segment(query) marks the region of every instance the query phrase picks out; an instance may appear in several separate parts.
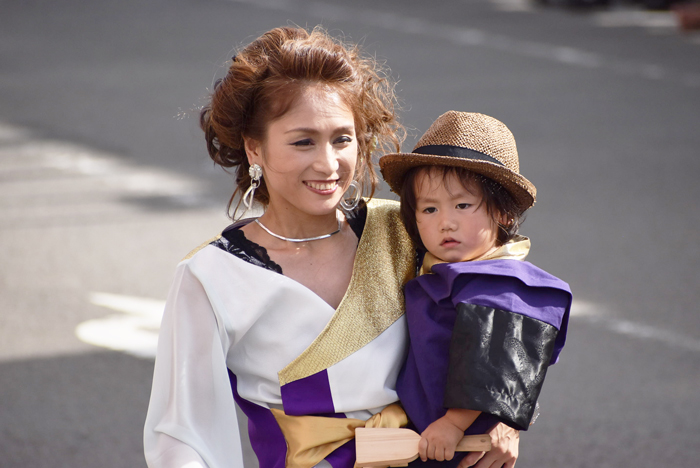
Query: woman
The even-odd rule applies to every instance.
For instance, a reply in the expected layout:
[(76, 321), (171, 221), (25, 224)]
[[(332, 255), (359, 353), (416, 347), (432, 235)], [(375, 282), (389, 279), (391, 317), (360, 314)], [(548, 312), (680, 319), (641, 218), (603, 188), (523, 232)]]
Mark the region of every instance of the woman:
[[(261, 218), (239, 221), (179, 264), (167, 302), (160, 338), (145, 434), (145, 453), (150, 467), (216, 467), (243, 466), (234, 400), (248, 416), (250, 439), (261, 468), (291, 466), (353, 467), (354, 459), (353, 429), (360, 426), (399, 427), (407, 422), (396, 402), (395, 381), (405, 355), (406, 341), (402, 286), (414, 273), (413, 248), (399, 220), (397, 203), (381, 201), (347, 205), (344, 192), (373, 192), (378, 181), (370, 159), (375, 148), (390, 146), (398, 150), (393, 88), (371, 60), (333, 40), (320, 29), (277, 28), (263, 35), (234, 57), (226, 77), (217, 83), (209, 104), (200, 117), (212, 159), (224, 168), (237, 167), (236, 180), (246, 206), (255, 201), (266, 207)], [(498, 440), (500, 452), (511, 459), (513, 430)]]

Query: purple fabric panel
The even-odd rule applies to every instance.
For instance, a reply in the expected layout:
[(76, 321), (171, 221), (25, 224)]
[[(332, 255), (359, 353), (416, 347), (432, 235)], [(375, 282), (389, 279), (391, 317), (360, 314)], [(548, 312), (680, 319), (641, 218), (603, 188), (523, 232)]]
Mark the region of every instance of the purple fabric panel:
[(568, 284), (527, 262), (515, 260), (489, 260), (473, 262), (461, 262), (435, 265), (433, 269), (434, 275), (424, 275), (417, 279), (425, 293), (441, 305), (449, 302), (454, 308), (459, 303), (469, 303), (517, 313), (548, 323), (559, 330), (555, 344), (551, 364), (556, 363), (565, 343), (572, 297)]
[(452, 270), (452, 277), (465, 273), (474, 273), (487, 274), (501, 276), (512, 276), (520, 278), (526, 284), (533, 287), (550, 287), (570, 291), (568, 284), (529, 262), (510, 259), (497, 259), (493, 260), (448, 263), (436, 265), (433, 268)]
[(333, 468), (353, 468), (356, 460), (355, 440), (353, 439), (338, 448), (324, 459), (329, 462)]
[[(433, 324), (416, 320), (422, 324), (423, 328), (415, 329), (420, 331), (411, 335), (411, 344), (407, 359), (397, 379), (397, 393), (412, 424), (420, 434), (429, 424), (446, 414), (447, 409), (443, 405), (446, 384), (449, 364), (449, 352), (451, 336), (451, 328), (446, 334), (444, 329)], [(481, 414), (473, 424), (464, 433), (468, 435), (484, 433), (500, 421), (495, 417), (489, 414)], [(434, 304), (430, 312), (438, 308)], [(409, 327), (413, 326), (409, 315)], [(412, 314), (417, 316), (423, 314)]]
[[(442, 300), (452, 296), (452, 301), (455, 305), (460, 302), (467, 302), (523, 314), (548, 323), (560, 329), (562, 316), (561, 311), (569, 306), (571, 298), (570, 289), (566, 283), (527, 262), (515, 260), (491, 260), (487, 261), (449, 263), (434, 266), (433, 271), (444, 286), (434, 292), (424, 286), (428, 294), (435, 299)], [(429, 285), (428, 279), (436, 277), (430, 275), (424, 275), (418, 279), (425, 285)], [(445, 296), (436, 297), (436, 293)]]
[[(456, 311), (451, 303), (443, 301), (443, 308), (424, 293), (419, 282), (414, 280), (407, 283), (405, 288), (406, 314), (410, 338), (409, 352), (405, 363), (397, 379), (397, 393), (411, 421), (422, 432), (433, 420), (445, 415), (446, 409), (442, 406), (449, 364), (449, 351), (452, 332), (456, 316)], [(421, 411), (410, 411), (415, 408)], [(433, 414), (438, 416), (433, 419)]]
[(248, 428), (251, 445), (258, 459), (260, 468), (285, 468), (287, 446), (286, 441), (276, 420), (269, 409), (262, 407), (240, 397), (237, 391), (237, 380), (235, 375), (229, 369), (229, 377), (234, 398), (236, 402), (248, 418)]
[(310, 376), (287, 384), (281, 387), (281, 393), (284, 410), (287, 415), (299, 416), (300, 415), (322, 415), (335, 412), (327, 371), (324, 370)]
[[(492, 260), (487, 261), (440, 264), (433, 267), (434, 274), (424, 275), (409, 282), (405, 287), (406, 313), (410, 338), (410, 344), (408, 356), (397, 382), (397, 392), (412, 423), (421, 432), (432, 422), (446, 413), (443, 403), (449, 364), (449, 349), (456, 313), (456, 305), (463, 302), (512, 312), (531, 317), (554, 326), (559, 330), (551, 363), (555, 362), (564, 344), (571, 300), (571, 294), (567, 284), (529, 263), (515, 260)], [(498, 419), (490, 415), (481, 415), (466, 433), (482, 433), (497, 423)]]

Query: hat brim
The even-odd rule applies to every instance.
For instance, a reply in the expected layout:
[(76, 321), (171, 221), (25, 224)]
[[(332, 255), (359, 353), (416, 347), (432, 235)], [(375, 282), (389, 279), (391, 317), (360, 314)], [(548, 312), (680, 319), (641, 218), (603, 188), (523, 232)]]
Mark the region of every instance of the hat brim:
[(393, 192), (400, 195), (402, 185), (407, 172), (414, 167), (427, 166), (446, 166), (461, 167), (489, 178), (503, 186), (511, 195), (522, 212), (533, 206), (536, 200), (536, 189), (532, 183), (521, 175), (501, 165), (485, 161), (457, 157), (408, 153), (391, 153), (380, 158), (379, 164), (382, 175)]

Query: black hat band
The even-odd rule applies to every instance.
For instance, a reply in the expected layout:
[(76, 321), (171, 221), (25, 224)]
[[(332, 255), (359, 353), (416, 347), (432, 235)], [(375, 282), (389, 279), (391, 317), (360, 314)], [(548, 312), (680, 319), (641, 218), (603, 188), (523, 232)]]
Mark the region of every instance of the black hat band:
[(428, 145), (415, 148), (412, 153), (417, 154), (432, 155), (454, 157), (465, 159), (474, 159), (493, 163), (505, 167), (503, 163), (490, 156), (480, 152), (466, 148), (449, 145)]

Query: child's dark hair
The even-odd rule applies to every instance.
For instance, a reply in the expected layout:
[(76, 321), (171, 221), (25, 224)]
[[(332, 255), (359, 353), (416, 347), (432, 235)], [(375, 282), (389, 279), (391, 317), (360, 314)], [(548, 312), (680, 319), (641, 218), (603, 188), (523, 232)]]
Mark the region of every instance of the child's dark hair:
[[(478, 187), (482, 195), (481, 203), (485, 203), (487, 212), (498, 225), (497, 246), (502, 245), (513, 239), (517, 234), (520, 226), (524, 219), (524, 212), (520, 211), (513, 197), (498, 183), (484, 176), (460, 167), (435, 165), (437, 166), (420, 166), (410, 169), (406, 174), (401, 187), (401, 205), (400, 210), (401, 218), (410, 237), (419, 248), (425, 250), (418, 231), (416, 219), (416, 177), (424, 171), (428, 171), (434, 176), (442, 176), (443, 182), (451, 175), (455, 175), (467, 191), (473, 191), (474, 187)], [(508, 221), (505, 226), (496, 220), (504, 213)]]

